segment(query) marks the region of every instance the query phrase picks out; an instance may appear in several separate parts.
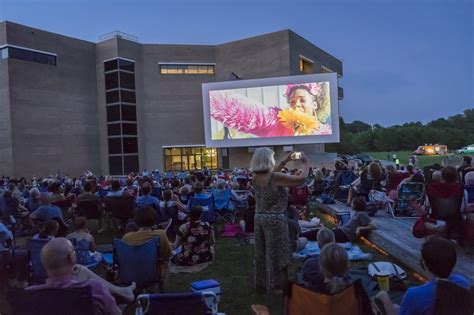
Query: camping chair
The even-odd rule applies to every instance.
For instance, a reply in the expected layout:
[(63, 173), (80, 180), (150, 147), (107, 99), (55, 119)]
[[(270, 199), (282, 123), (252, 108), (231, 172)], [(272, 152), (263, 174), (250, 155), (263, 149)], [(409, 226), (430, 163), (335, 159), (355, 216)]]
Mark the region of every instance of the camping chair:
[(353, 181), (357, 179), (357, 176), (353, 171), (349, 170), (345, 170), (343, 171), (338, 171), (335, 178), (334, 187), (334, 199), (338, 200), (342, 202), (346, 202), (348, 197), (350, 186)]
[(134, 215), (135, 205), (135, 199), (131, 196), (123, 195), (125, 196), (107, 197), (104, 199), (106, 213), (107, 212), (111, 214), (112, 222), (117, 229), (116, 219), (120, 222), (121, 227), (128, 223), (132, 219)]
[(230, 189), (214, 189), (212, 193), (213, 201), (214, 199), (214, 204), (218, 218), (222, 218), (225, 222), (230, 224), (234, 224), (235, 220), (235, 207), (232, 201), (232, 193)]
[(186, 315), (190, 314), (197, 315), (204, 315), (211, 314), (215, 315), (223, 313), (218, 313), (218, 304), (216, 294), (211, 291), (204, 291), (202, 292), (170, 293), (166, 294), (142, 294), (137, 297), (137, 306), (135, 315), (143, 315), (147, 314), (152, 315), (156, 314), (179, 315)]
[(474, 203), (474, 186), (469, 185), (465, 185), (464, 187), (468, 194), (468, 198), (467, 203)]
[(425, 187), (423, 183), (407, 182), (400, 185), (397, 190), (397, 199), (395, 209), (396, 212), (406, 213), (411, 216), (418, 216), (413, 214), (417, 212), (412, 208), (410, 204), (415, 201), (419, 205), (423, 205), (425, 198)]
[(66, 223), (71, 224), (73, 221), (72, 211), (71, 213), (70, 210), (74, 201), (75, 196), (73, 196), (64, 200), (53, 203), (51, 204), (58, 207), (59, 208), (60, 208), (64, 218), (66, 218)]
[(287, 315), (311, 315), (316, 313), (320, 315), (331, 315), (335, 314), (354, 315), (368, 315), (373, 314), (370, 302), (366, 292), (362, 285), (361, 280), (359, 279), (350, 286), (342, 291), (332, 295), (324, 294), (315, 292), (293, 283), (290, 284), (289, 294), (286, 298), (286, 307)]
[(162, 191), (161, 187), (152, 187), (152, 190), (150, 195), (156, 197), (156, 198), (161, 199), (162, 197)]
[(110, 191), (109, 189), (101, 188), (100, 188), (98, 192), (98, 194), (101, 199), (105, 198)]
[(92, 298), (91, 288), (88, 286), (73, 288), (49, 288), (33, 290), (24, 290), (12, 291), (9, 295), (9, 300), (11, 304), (14, 315), (62, 315), (64, 314), (73, 315), (94, 314), (94, 304)]
[(455, 238), (462, 239), (462, 218), (460, 210), (464, 194), (464, 189), (462, 184), (433, 183), (426, 188), (426, 191), (431, 209), (429, 216), (430, 219), (438, 220), (446, 222), (446, 226), (441, 229), (428, 223), (425, 224), (427, 229), (431, 231), (437, 232), (448, 238)]
[(148, 287), (157, 283), (161, 284), (161, 278), (159, 264), (159, 252), (160, 238), (156, 237), (141, 245), (130, 245), (119, 239), (115, 238), (113, 242), (114, 250), (114, 269), (118, 269), (118, 278), (117, 283), (125, 285), (129, 285), (133, 282), (135, 282), (138, 288), (143, 289)]
[(214, 202), (212, 196), (211, 197), (205, 198), (191, 197), (189, 202), (189, 206), (190, 210), (193, 206), (201, 206), (203, 210), (202, 216), (202, 220), (208, 222), (212, 225), (216, 220), (216, 216), (214, 208)]
[(77, 204), (77, 209), (76, 211), (79, 216), (83, 216), (84, 217), (88, 220), (98, 220), (99, 228), (99, 230), (101, 230), (102, 224), (102, 216), (103, 212), (99, 204), (98, 204), (94, 201), (83, 201)]
[(45, 282), (47, 275), (46, 271), (43, 266), (41, 260), (41, 251), (44, 246), (50, 240), (42, 239), (28, 239), (27, 242), (27, 248), (30, 254), (30, 258), (31, 264), (33, 271), (32, 282), (36, 284), (40, 284)]

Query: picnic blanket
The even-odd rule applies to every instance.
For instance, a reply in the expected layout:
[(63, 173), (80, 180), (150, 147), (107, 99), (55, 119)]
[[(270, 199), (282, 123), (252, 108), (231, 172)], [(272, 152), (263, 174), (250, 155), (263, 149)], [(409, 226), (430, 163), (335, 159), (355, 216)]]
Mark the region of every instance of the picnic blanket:
[[(359, 247), (348, 242), (349, 243), (339, 243), (339, 245), (346, 249), (349, 257), (349, 260), (353, 261), (362, 260), (372, 260), (374, 254), (370, 253), (364, 253)], [(310, 257), (315, 256), (320, 254), (320, 249), (316, 241), (309, 241), (305, 247), (301, 250), (293, 254), (294, 258), (299, 259), (304, 259)]]
[(199, 264), (192, 266), (180, 266), (172, 263), (170, 266), (169, 271), (171, 274), (182, 273), (196, 273), (201, 271), (207, 268), (212, 262), (206, 262), (204, 263)]

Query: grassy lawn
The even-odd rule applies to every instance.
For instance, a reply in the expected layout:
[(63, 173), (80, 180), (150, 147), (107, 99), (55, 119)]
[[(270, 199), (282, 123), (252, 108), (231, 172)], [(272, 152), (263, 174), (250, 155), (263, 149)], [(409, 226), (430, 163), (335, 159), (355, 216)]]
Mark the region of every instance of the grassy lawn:
[[(198, 273), (188, 274), (183, 273), (170, 275), (168, 283), (164, 290), (168, 292), (185, 292), (190, 290), (190, 282), (207, 279), (216, 279), (220, 284), (223, 292), (219, 306), (220, 311), (230, 315), (251, 314), (250, 305), (255, 304), (261, 304), (268, 307), (272, 315), (284, 314), (284, 300), (282, 296), (274, 296), (257, 294), (253, 288), (253, 263), (254, 247), (238, 238), (228, 238), (218, 237), (216, 245), (216, 259), (208, 268)], [(403, 267), (403, 264), (392, 257), (383, 254), (363, 242), (356, 244), (365, 252), (372, 252), (374, 257), (372, 261), (365, 261), (351, 262), (352, 267), (365, 267), (373, 261), (392, 261)], [(107, 233), (95, 234), (97, 244), (111, 243), (115, 232), (109, 229)], [(334, 223), (330, 217), (321, 213), (314, 207), (310, 207), (311, 214), (320, 218), (327, 227), (333, 227)], [(294, 280), (297, 271), (303, 265), (303, 261), (293, 261), (289, 268), (290, 279)], [(5, 290), (0, 293), (0, 314), (10, 314), (5, 307), (6, 301)], [(418, 283), (415, 277), (410, 276), (408, 282), (413, 284)], [(95, 231), (96, 227), (92, 221), (91, 231)], [(222, 230), (222, 226), (218, 226), (218, 230)], [(20, 245), (25, 240), (20, 240)]]
[[(390, 161), (392, 161), (393, 154), (397, 154), (401, 164), (407, 165), (409, 158), (413, 153), (410, 151), (397, 151), (395, 152), (367, 152), (363, 153), (371, 156), (375, 159), (382, 160), (387, 160), (388, 156), (390, 156)], [(418, 156), (418, 164), (420, 168), (425, 167), (423, 166), (431, 165), (435, 163), (442, 165), (442, 160), (447, 156), (437, 155), (430, 156)], [(457, 156), (457, 154), (450, 154), (450, 156)]]

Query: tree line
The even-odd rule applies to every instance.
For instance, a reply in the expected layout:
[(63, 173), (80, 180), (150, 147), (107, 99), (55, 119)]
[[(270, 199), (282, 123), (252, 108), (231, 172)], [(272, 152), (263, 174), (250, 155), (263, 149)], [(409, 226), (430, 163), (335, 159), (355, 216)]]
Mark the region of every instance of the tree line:
[(387, 127), (380, 126), (379, 124), (371, 125), (361, 121), (355, 121), (351, 123), (346, 123), (340, 116), (340, 143), (332, 143), (326, 145), (326, 152), (336, 152), (344, 154), (354, 154), (362, 152), (377, 151), (402, 151), (406, 150), (413, 151), (420, 145), (427, 143), (447, 145), (449, 150), (455, 150), (470, 144), (474, 144), (474, 109), (467, 109), (461, 114), (454, 115), (447, 118), (441, 118), (432, 121), (426, 124), (419, 122), (413, 122)]

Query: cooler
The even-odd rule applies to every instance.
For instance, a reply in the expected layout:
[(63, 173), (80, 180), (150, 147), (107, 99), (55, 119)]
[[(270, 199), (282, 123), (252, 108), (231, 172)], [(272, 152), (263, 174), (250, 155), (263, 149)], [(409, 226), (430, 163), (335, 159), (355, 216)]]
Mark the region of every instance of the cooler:
[(211, 291), (215, 293), (217, 298), (217, 301), (220, 302), (220, 297), (222, 292), (220, 286), (220, 285), (216, 280), (210, 279), (208, 280), (204, 280), (193, 282), (191, 284), (191, 288), (190, 286), (191, 291), (196, 292)]

